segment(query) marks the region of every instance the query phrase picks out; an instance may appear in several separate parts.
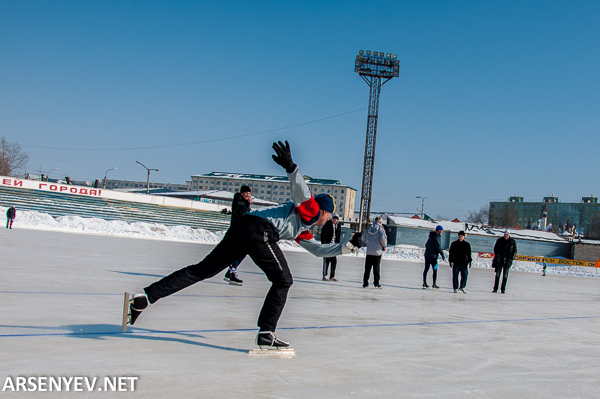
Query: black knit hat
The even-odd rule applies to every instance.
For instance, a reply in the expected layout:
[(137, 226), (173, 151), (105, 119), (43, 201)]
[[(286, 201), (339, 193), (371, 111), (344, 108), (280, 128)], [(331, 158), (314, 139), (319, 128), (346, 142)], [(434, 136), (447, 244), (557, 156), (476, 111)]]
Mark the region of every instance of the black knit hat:
[(251, 192), (251, 191), (250, 187), (246, 185), (242, 185), (240, 189), (240, 193)]

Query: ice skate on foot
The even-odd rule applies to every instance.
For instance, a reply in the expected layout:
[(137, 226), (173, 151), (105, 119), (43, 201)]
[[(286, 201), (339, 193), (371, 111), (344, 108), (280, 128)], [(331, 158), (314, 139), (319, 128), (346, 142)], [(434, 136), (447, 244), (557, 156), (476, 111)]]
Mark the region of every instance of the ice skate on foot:
[(256, 343), (259, 347), (259, 349), (254, 349), (249, 352), (249, 354), (275, 354), (291, 356), (295, 356), (295, 350), (289, 347), (289, 343), (285, 341), (278, 339), (273, 332), (267, 331), (260, 331), (257, 335), (256, 339)]
[(377, 284), (378, 285), (374, 285), (374, 288), (377, 289), (382, 289), (381, 285)]
[(463, 288), (458, 289), (462, 292), (462, 293), (467, 294), (466, 290)]
[(427, 289), (429, 287), (427, 283), (424, 282), (422, 286), (423, 289)]
[(227, 270), (227, 271), (224, 276), (224, 281), (225, 281), (229, 282), (232, 274), (230, 270)]
[(440, 289), (438, 288), (440, 287), (435, 284), (433, 284), (432, 287), (434, 289)]
[(145, 293), (140, 293), (130, 294), (129, 292), (125, 292), (124, 299), (123, 309), (122, 328), (123, 332), (126, 332), (128, 324), (133, 325), (144, 309), (148, 307), (149, 303), (148, 299)]
[(236, 273), (230, 273), (229, 280), (229, 284), (232, 285), (236, 285), (240, 286), (243, 285), (243, 280), (239, 279)]

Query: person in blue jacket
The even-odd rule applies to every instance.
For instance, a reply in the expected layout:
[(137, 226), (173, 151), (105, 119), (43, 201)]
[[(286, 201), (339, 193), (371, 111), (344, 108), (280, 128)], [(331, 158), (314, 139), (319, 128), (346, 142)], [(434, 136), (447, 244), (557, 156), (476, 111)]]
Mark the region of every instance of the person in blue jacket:
[(198, 282), (215, 276), (236, 260), (248, 255), (265, 274), (272, 285), (266, 296), (256, 324), (259, 328), (256, 340), (258, 346), (287, 347), (289, 343), (277, 338), (274, 333), (286, 302), (289, 289), (293, 283), (292, 275), (285, 257), (277, 243), (281, 239), (293, 239), (303, 248), (319, 257), (330, 257), (357, 251), (360, 236), (353, 236), (351, 240), (343, 243), (329, 244), (319, 244), (307, 230), (312, 225), (321, 226), (330, 219), (335, 210), (335, 203), (332, 195), (322, 194), (312, 197), (297, 164), (293, 162), (289, 143), (280, 141), (273, 144), (275, 162), (285, 169), (290, 182), (291, 200), (274, 206), (248, 212), (229, 228), (223, 238), (201, 262), (180, 269), (144, 288), (144, 292), (134, 294), (130, 307), (131, 316), (129, 323), (134, 324), (141, 312), (151, 304)]

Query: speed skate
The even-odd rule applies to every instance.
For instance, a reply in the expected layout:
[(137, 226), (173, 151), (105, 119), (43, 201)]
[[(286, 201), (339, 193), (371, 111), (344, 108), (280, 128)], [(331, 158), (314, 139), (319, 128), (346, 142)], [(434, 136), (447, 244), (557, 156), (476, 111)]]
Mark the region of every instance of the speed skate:
[(149, 304), (147, 296), (144, 294), (132, 294), (126, 291), (124, 294), (123, 310), (122, 319), (122, 331), (126, 333), (128, 325), (133, 325), (139, 316), (142, 312)]
[(269, 331), (259, 331), (256, 338), (256, 343), (259, 348), (250, 350), (249, 353), (251, 355), (277, 355), (287, 357), (295, 356), (295, 351), (293, 348), (289, 348), (289, 343), (277, 338), (273, 332)]

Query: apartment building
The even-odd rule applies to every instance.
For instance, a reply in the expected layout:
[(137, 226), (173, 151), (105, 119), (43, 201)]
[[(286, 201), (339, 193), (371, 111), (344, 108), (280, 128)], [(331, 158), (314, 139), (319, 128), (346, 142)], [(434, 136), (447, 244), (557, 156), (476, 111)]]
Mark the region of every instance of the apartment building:
[[(251, 187), (253, 196), (261, 199), (278, 203), (290, 200), (290, 185), (286, 176), (278, 176), (230, 173), (224, 172), (213, 172), (209, 173), (191, 176), (192, 180), (188, 184), (191, 190), (219, 190), (233, 192), (238, 191), (243, 184)], [(313, 196), (324, 193), (332, 195), (336, 203), (336, 212), (344, 219), (353, 218), (356, 198), (356, 189), (342, 184), (337, 180), (321, 179), (316, 179), (309, 176), (303, 176)]]

